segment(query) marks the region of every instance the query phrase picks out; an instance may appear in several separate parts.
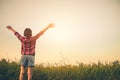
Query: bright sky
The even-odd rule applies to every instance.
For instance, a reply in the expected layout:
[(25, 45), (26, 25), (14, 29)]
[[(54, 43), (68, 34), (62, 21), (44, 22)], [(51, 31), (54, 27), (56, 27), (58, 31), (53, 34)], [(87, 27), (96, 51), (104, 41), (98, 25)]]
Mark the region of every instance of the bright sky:
[(55, 24), (55, 28), (50, 29), (43, 35), (37, 40), (36, 49), (36, 54), (35, 59), (36, 64), (39, 63), (56, 63), (63, 64), (64, 62), (67, 64), (74, 64), (77, 62), (82, 62), (87, 63), (99, 61), (105, 62), (117, 60), (120, 60), (120, 0), (18, 0), (0, 0), (0, 47), (0, 59), (4, 58), (12, 60), (19, 60), (21, 55), (20, 53), (21, 45), (20, 41), (15, 37), (13, 33), (6, 29), (6, 26), (9, 25), (13, 26), (13, 28), (21, 34), (23, 34), (25, 28), (28, 27), (32, 29), (33, 31), (33, 35), (37, 34), (40, 30), (44, 29), (48, 24), (52, 22)]

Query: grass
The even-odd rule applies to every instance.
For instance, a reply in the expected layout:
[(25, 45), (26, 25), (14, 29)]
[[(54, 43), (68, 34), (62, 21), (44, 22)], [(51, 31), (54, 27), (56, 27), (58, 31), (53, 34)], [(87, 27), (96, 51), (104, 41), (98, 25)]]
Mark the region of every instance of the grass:
[[(33, 76), (33, 80), (120, 80), (120, 63), (117, 59), (116, 61), (109, 63), (103, 64), (100, 62), (99, 61), (97, 65), (96, 63), (88, 64), (78, 63), (78, 65), (65, 65), (57, 66), (53, 65), (49, 66), (51, 65), (45, 67), (44, 65), (40, 64), (41, 65), (37, 65), (34, 67)], [(0, 80), (18, 80), (19, 76), (19, 66), (17, 62), (10, 62), (8, 59), (8, 61), (4, 59), (3, 58), (0, 62)], [(27, 74), (25, 74), (25, 80), (27, 80)]]

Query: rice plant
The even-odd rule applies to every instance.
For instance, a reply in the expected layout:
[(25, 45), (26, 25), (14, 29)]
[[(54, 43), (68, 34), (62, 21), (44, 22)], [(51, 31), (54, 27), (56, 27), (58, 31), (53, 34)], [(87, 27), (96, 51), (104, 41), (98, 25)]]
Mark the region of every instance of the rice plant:
[[(33, 76), (33, 80), (120, 80), (120, 61), (116, 60), (116, 61), (104, 64), (100, 62), (96, 63), (88, 64), (78, 63), (78, 65), (60, 65), (58, 66), (54, 65), (44, 66), (43, 64), (37, 65), (34, 67)], [(13, 61), (13, 62), (8, 61), (4, 59), (3, 59), (1, 60), (0, 61), (0, 80), (18, 80), (19, 76), (19, 67), (18, 63)], [(27, 79), (27, 73), (26, 75), (25, 80)]]

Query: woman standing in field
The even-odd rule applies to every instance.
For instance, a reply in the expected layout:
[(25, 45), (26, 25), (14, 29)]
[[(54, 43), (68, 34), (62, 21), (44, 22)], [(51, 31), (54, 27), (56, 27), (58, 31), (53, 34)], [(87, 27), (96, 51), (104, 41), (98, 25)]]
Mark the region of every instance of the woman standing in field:
[(35, 49), (36, 41), (44, 32), (50, 28), (54, 27), (54, 24), (52, 23), (50, 24), (44, 29), (37, 34), (38, 35), (32, 36), (32, 30), (30, 28), (26, 28), (24, 31), (24, 36), (22, 36), (11, 27), (13, 26), (7, 26), (8, 29), (12, 31), (15, 35), (21, 42), (22, 46), (21, 47), (21, 53), (22, 55), (20, 61), (20, 73), (19, 80), (23, 80), (24, 75), (26, 66), (28, 68), (27, 72), (28, 76), (28, 80), (32, 80), (33, 70), (35, 59), (34, 61), (35, 57)]

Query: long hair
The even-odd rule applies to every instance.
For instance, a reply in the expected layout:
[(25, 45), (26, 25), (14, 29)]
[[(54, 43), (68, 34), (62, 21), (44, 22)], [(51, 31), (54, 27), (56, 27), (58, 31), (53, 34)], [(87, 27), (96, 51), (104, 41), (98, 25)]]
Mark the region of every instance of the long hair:
[(32, 35), (32, 30), (30, 28), (26, 28), (24, 31), (24, 36), (28, 38), (30, 38)]

